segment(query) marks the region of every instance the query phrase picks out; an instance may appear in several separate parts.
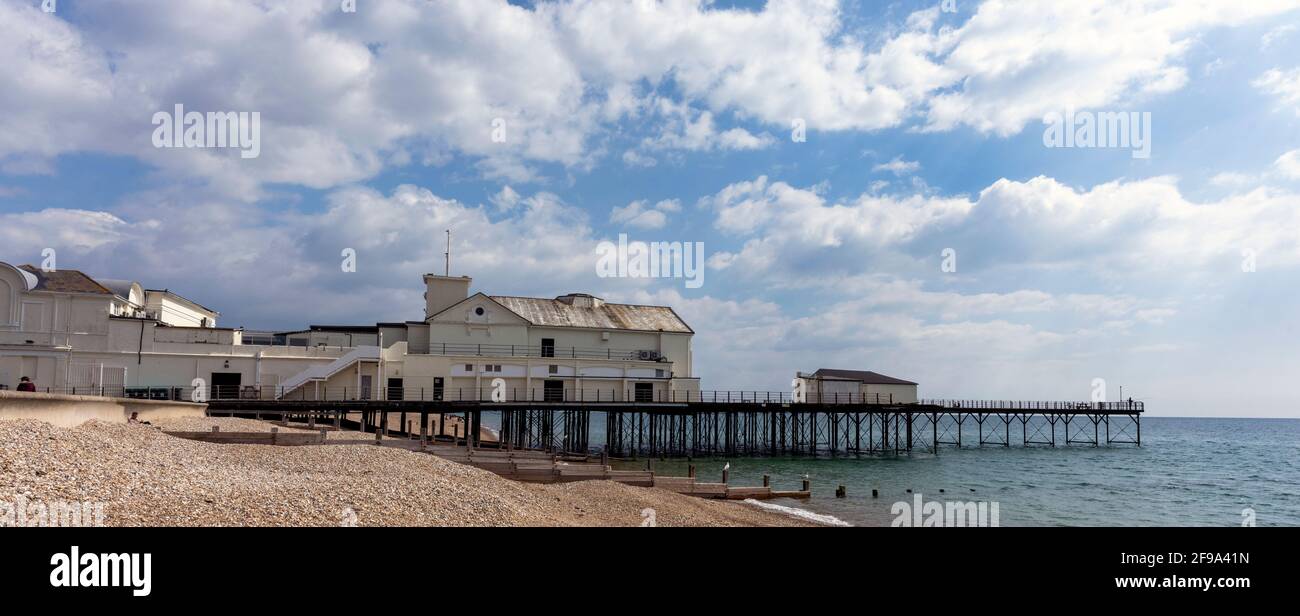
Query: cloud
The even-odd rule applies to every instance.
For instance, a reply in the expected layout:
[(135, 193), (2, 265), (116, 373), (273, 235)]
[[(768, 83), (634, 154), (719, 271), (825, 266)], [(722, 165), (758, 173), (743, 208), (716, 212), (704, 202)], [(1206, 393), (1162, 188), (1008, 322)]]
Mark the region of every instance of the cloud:
[(669, 214), (680, 212), (681, 208), (679, 200), (662, 200), (652, 206), (645, 201), (639, 200), (622, 207), (615, 207), (611, 210), (610, 221), (617, 224), (621, 224), (629, 227), (649, 230), (660, 229), (667, 225)]
[[(1235, 26), (1297, 9), (1297, 3), (1287, 0), (1242, 3), (1228, 0), (1173, 2), (1162, 0), (1094, 0), (1048, 3), (989, 0), (964, 24), (953, 30), (938, 28), (934, 19), (914, 19), (911, 31), (886, 44), (882, 55), (881, 79), (910, 92), (932, 94), (925, 103), (926, 130), (942, 131), (964, 126), (1007, 137), (1050, 112), (1132, 103), (1141, 97), (1180, 89), (1188, 79), (1183, 57), (1201, 32), (1216, 27)], [(894, 53), (891, 45), (908, 47), (908, 53)], [(921, 70), (905, 70), (916, 63)]]
[(1256, 88), (1274, 97), (1281, 108), (1293, 108), (1296, 114), (1300, 116), (1300, 67), (1286, 71), (1275, 69), (1271, 69), (1251, 83)]
[(1291, 180), (1300, 180), (1300, 149), (1296, 149), (1283, 154), (1274, 162), (1274, 168), (1279, 175)]
[[(540, 2), (528, 9), (499, 0), (392, 1), (343, 14), (334, 0), (270, 4), (248, 0), (197, 0), (156, 6), (118, 0), (78, 4), (74, 22), (19, 0), (0, 0), (0, 54), (24, 60), (0, 65), (0, 170), (49, 173), (49, 160), (65, 153), (92, 151), (131, 156), (172, 176), (195, 180), (236, 199), (257, 200), (268, 182), (327, 189), (369, 179), (391, 165), (441, 165), (458, 156), (470, 159), (484, 176), (518, 183), (538, 181), (541, 166), (558, 165), (568, 171), (589, 171), (605, 153), (600, 143), (632, 121), (646, 121), (644, 150), (621, 155), (628, 166), (650, 166), (647, 150), (732, 151), (771, 147), (776, 139), (753, 125), (786, 131), (795, 118), (820, 131), (874, 131), (922, 119), (925, 130), (948, 130), (961, 126), (1008, 136), (1049, 111), (1105, 105), (1180, 88), (1187, 78), (1182, 56), (1200, 32), (1284, 13), (1297, 5), (1290, 0), (1167, 2), (1163, 0), (1129, 0), (1119, 7), (1101, 0), (1041, 4), (990, 0), (954, 29), (932, 8), (910, 14), (902, 25), (884, 24), (879, 36), (866, 37), (845, 25), (837, 0), (773, 0), (756, 10), (721, 8), (705, 0), (613, 3), (578, 0)], [(262, 157), (246, 161), (227, 151), (151, 147), (149, 117), (180, 102), (197, 111), (259, 111), (263, 117)], [(749, 124), (715, 128), (722, 116)], [(1283, 86), (1281, 73), (1264, 86)]]
[[(303, 326), (306, 319), (350, 323), (421, 318), (421, 274), (443, 270), (444, 231), (452, 229), (452, 273), (474, 275), (478, 284), (500, 293), (556, 295), (555, 288), (586, 288), (595, 280), (596, 240), (584, 213), (545, 191), (524, 197), (501, 217), (489, 217), (489, 208), (445, 198), (417, 186), (403, 185), (386, 194), (359, 186), (330, 192), (324, 212), (265, 211), (242, 202), (168, 192), (135, 195), (117, 212), (54, 209), (0, 215), (0, 261), (39, 262), (41, 249), (54, 247), (61, 267), (81, 269), (95, 276), (137, 279), (147, 286), (171, 288), (239, 320), (227, 324), (257, 327)], [(340, 267), (345, 247), (357, 251), (357, 273), (344, 273)], [(387, 298), (380, 306), (372, 301), (377, 295)], [(230, 233), (212, 233), (213, 229), (238, 230)]]
[(901, 155), (888, 162), (875, 165), (872, 170), (876, 172), (886, 171), (892, 173), (897, 176), (907, 175), (915, 172), (921, 168), (920, 162), (903, 160)]
[(962, 219), (973, 204), (963, 198), (935, 198), (916, 195), (901, 197), (864, 194), (851, 201), (830, 203), (814, 189), (802, 189), (761, 176), (754, 180), (734, 183), (702, 201), (700, 205), (713, 212), (715, 228), (727, 234), (748, 238), (738, 253), (718, 253), (715, 265), (738, 266), (755, 273), (772, 269), (793, 273), (811, 265), (806, 259), (821, 254), (871, 254), (914, 238), (921, 231)]

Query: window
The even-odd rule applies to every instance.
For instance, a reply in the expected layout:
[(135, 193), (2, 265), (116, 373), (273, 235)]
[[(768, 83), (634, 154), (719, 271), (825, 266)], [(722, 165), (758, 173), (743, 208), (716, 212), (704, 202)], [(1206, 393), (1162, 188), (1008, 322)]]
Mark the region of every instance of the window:
[(484, 365), (484, 371), (490, 373), (498, 373), (502, 372), (502, 365)]
[(664, 378), (665, 376), (665, 370), (661, 369), (656, 369), (655, 374), (657, 378)]
[(482, 316), (486, 313), (483, 307), (479, 306), (480, 307), (476, 307), (474, 312), (478, 316)]
[(555, 339), (545, 338), (541, 342), (541, 357), (555, 357)]
[(465, 364), (465, 371), (468, 372), (473, 372), (474, 368), (474, 364)]
[(549, 374), (558, 374), (559, 372), (559, 366), (557, 365), (549, 365)]

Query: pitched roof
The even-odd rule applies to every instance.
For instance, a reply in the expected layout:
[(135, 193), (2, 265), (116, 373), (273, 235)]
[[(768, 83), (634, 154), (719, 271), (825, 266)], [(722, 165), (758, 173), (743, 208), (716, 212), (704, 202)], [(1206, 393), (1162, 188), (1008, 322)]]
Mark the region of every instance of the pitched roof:
[(676, 333), (695, 333), (670, 307), (620, 304), (607, 303), (602, 301), (576, 303), (553, 299), (501, 296), (489, 297), (534, 325), (556, 327), (573, 327), (649, 331), (660, 331)]
[(36, 287), (32, 290), (66, 293), (84, 293), (114, 295), (113, 291), (103, 286), (87, 275), (77, 270), (61, 269), (47, 272), (30, 265), (22, 265), (20, 268), (34, 275), (38, 281)]
[(830, 369), (822, 368), (813, 373), (814, 377), (841, 379), (856, 381), (867, 384), (883, 384), (916, 385), (917, 383), (896, 378), (869, 371)]
[(124, 299), (129, 299), (132, 287), (138, 283), (129, 280), (100, 278), (95, 281), (107, 288), (116, 295)]

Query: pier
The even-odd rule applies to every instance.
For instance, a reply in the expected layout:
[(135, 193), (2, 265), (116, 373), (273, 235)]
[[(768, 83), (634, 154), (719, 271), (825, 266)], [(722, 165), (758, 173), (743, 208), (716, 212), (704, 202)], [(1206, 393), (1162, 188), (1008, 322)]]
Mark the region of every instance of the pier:
[[(939, 453), (943, 448), (988, 447), (1141, 446), (1142, 401), (1089, 402), (986, 400), (924, 400), (904, 405), (882, 397), (844, 395), (811, 401), (794, 399), (789, 392), (740, 391), (668, 392), (658, 397), (638, 396), (638, 392), (614, 390), (455, 391), (389, 390), (378, 400), (345, 389), (316, 391), (312, 397), (277, 397), (275, 391), (246, 388), (238, 392), (220, 392), (208, 402), (208, 414), (329, 422), (366, 431), (407, 435), (416, 420), (424, 432), (431, 417), (458, 419), (468, 429), (452, 434), (426, 435), (452, 439), (472, 446), (586, 455), (597, 451), (613, 457), (822, 456), (901, 454), (913, 452)], [(495, 442), (482, 438), (483, 426), (492, 425), (499, 436)], [(184, 396), (188, 393), (173, 387), (168, 396)], [(391, 415), (397, 415), (397, 426), (389, 426)]]

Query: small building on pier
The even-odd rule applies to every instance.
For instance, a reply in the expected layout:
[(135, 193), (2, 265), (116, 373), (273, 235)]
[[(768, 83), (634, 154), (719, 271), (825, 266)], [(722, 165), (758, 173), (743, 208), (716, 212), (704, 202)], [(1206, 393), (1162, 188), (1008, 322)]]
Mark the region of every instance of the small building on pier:
[(909, 404), (918, 402), (917, 383), (869, 371), (822, 368), (810, 374), (797, 373), (797, 378), (800, 382), (809, 403), (866, 400), (874, 402)]

